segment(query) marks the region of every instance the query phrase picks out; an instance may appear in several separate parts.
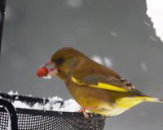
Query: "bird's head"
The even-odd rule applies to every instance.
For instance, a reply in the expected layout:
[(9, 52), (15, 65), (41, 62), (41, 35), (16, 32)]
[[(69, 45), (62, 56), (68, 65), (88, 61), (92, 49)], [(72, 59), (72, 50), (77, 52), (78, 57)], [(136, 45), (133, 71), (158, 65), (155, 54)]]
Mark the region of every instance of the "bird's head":
[(52, 76), (56, 75), (60, 77), (60, 78), (64, 80), (73, 73), (75, 67), (79, 64), (82, 59), (82, 58), (84, 55), (78, 51), (72, 48), (63, 48), (59, 50), (53, 54), (49, 62), (45, 63), (45, 67), (49, 68), (48, 75)]

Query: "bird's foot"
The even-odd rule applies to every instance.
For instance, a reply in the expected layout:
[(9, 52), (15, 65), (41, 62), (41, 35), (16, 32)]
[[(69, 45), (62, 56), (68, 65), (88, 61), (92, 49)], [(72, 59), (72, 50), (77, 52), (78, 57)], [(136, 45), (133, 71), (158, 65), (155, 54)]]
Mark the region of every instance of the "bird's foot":
[(82, 112), (86, 120), (87, 119), (89, 118), (88, 112), (87, 114), (86, 110), (95, 109), (98, 107), (83, 107), (78, 111), (76, 112)]

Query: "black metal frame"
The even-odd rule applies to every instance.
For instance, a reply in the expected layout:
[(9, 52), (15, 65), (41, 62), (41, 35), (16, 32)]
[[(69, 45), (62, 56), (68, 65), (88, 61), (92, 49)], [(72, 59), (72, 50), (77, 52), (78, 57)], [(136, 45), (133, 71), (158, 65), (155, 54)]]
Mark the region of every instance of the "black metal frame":
[(17, 117), (15, 109), (12, 104), (8, 101), (4, 99), (0, 99), (0, 106), (3, 106), (6, 111), (7, 111), (9, 115), (8, 114), (11, 123), (7, 125), (11, 125), (9, 126), (7, 126), (11, 128), (11, 130), (18, 130)]
[(3, 28), (4, 18), (5, 14), (5, 10), (6, 0), (0, 0), (0, 54), (1, 52), (2, 40)]

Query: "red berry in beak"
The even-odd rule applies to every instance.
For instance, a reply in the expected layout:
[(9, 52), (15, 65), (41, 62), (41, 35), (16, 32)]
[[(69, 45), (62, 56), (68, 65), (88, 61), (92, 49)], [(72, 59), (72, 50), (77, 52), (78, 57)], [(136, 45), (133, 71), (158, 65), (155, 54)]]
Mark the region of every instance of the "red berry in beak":
[(48, 69), (46, 67), (42, 67), (38, 69), (36, 73), (38, 77), (41, 77), (49, 75), (48, 74)]

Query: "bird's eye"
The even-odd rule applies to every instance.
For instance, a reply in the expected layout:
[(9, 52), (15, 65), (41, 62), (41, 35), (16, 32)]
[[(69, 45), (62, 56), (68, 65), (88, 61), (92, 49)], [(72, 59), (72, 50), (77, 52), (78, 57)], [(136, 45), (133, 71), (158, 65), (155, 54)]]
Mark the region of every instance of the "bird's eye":
[(63, 58), (59, 58), (55, 60), (55, 64), (59, 65), (63, 63), (64, 59)]

